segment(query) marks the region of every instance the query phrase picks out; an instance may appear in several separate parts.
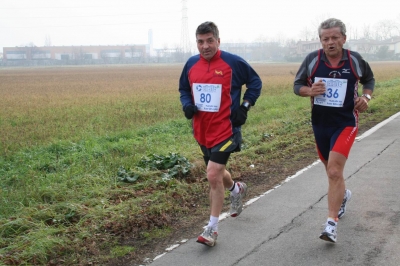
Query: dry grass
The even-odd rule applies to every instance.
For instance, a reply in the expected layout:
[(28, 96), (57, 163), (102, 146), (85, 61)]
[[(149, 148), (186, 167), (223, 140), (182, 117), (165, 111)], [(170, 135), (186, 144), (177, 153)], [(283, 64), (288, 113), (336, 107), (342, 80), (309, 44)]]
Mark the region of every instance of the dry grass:
[(1, 127), (0, 131), (2, 148), (1, 154), (6, 154), (21, 148), (39, 145), (60, 139), (78, 139), (83, 138), (87, 135), (104, 135), (118, 131), (127, 130), (180, 116), (179, 96), (177, 98), (177, 79), (180, 67), (146, 67), (96, 67), (90, 68), (80, 67), (62, 68), (6, 69), (0, 72), (1, 81), (0, 88), (2, 99), (0, 104), (1, 114)]
[[(183, 65), (153, 66), (145, 66), (97, 67), (76, 67), (5, 69), (0, 70), (0, 90), (2, 97), (0, 104), (0, 128), (1, 148), (0, 155), (6, 155), (20, 149), (51, 142), (61, 139), (77, 140), (88, 136), (105, 135), (121, 131), (129, 130), (163, 121), (182, 117), (178, 91), (178, 81)], [(289, 64), (253, 64), (263, 81), (263, 95), (278, 95), (285, 91), (292, 94), (291, 88), (295, 74), (299, 66), (299, 62)], [(373, 62), (371, 65), (375, 73), (377, 81), (384, 81), (399, 76), (400, 70), (400, 62)]]

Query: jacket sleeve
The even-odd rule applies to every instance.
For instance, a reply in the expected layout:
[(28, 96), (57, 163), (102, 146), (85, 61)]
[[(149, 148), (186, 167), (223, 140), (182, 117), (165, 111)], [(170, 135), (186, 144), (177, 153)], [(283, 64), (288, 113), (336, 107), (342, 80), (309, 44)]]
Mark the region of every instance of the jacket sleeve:
[(350, 51), (350, 60), (352, 60), (352, 65), (358, 76), (359, 76), (360, 82), (363, 85), (364, 89), (369, 89), (373, 91), (374, 90), (375, 82), (374, 75), (369, 64), (363, 58), (359, 53), (354, 51)]
[(184, 67), (179, 80), (179, 85), (180, 99), (183, 109), (186, 105), (193, 104), (193, 100), (191, 88), (189, 79), (188, 75), (189, 69), (189, 65), (187, 62)]
[(300, 66), (296, 75), (294, 82), (293, 90), (295, 94), (300, 96), (300, 88), (304, 86), (309, 86), (309, 78), (312, 74), (313, 68), (314, 70), (316, 66), (319, 59), (318, 54), (318, 50), (313, 52), (312, 52), (307, 55)]
[(308, 86), (307, 80), (308, 78), (306, 64), (306, 60), (304, 60), (299, 68), (294, 81), (294, 85), (293, 88), (294, 92), (296, 95), (300, 95), (300, 88), (304, 86)]
[(254, 106), (257, 100), (261, 93), (262, 86), (262, 82), (261, 79), (254, 69), (245, 61), (244, 60), (240, 61), (242, 74), (243, 75), (240, 76), (244, 78), (242, 82), (246, 85), (246, 90), (243, 96), (243, 99), (249, 101), (252, 106)]
[(375, 80), (374, 75), (369, 65), (366, 61), (362, 60), (364, 63), (363, 70), (363, 74), (361, 78), (360, 79), (360, 83), (363, 84), (363, 88), (365, 89), (369, 89), (372, 91), (374, 90), (375, 84)]

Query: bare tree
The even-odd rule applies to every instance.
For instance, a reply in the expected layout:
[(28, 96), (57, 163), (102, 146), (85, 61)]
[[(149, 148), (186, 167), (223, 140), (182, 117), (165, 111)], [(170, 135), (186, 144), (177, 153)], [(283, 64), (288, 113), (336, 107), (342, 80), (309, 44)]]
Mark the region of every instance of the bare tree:
[(395, 26), (394, 24), (395, 29), (395, 31), (394, 29), (396, 35), (399, 36), (400, 36), (400, 14), (399, 14), (396, 19), (395, 22)]
[(300, 39), (304, 39), (306, 41), (312, 40), (312, 39), (315, 34), (316, 30), (315, 31), (311, 31), (308, 27), (305, 27), (300, 33)]
[(354, 40), (358, 39), (358, 29), (351, 26), (350, 26), (348, 27), (347, 28), (347, 35), (349, 39), (354, 39)]
[(45, 45), (43, 46), (51, 46), (51, 37), (48, 35), (46, 35), (45, 38)]
[(265, 35), (262, 34), (258, 36), (254, 41), (254, 42), (259, 43), (264, 43), (269, 42), (269, 38)]
[(376, 34), (379, 39), (384, 40), (388, 39), (394, 36), (394, 32), (396, 28), (395, 25), (396, 23), (392, 20), (386, 19), (388, 20), (382, 20), (377, 23), (375, 27), (376, 29)]
[(276, 35), (272, 40), (272, 42), (276, 42), (277, 43), (281, 46), (283, 46), (285, 43), (286, 36), (284, 34), (280, 33)]
[(312, 23), (312, 26), (315, 32), (317, 32), (317, 30), (320, 24), (327, 19), (332, 17), (333, 16), (329, 13), (325, 13), (315, 16), (314, 20), (310, 23)]
[(362, 30), (363, 36), (361, 36), (365, 39), (372, 39), (372, 33), (371, 26), (366, 24), (365, 23)]
[(360, 49), (361, 54), (366, 55), (368, 55), (372, 53), (373, 48), (373, 44), (372, 44), (370, 39), (365, 39), (364, 42), (363, 42), (358, 45), (359, 51)]

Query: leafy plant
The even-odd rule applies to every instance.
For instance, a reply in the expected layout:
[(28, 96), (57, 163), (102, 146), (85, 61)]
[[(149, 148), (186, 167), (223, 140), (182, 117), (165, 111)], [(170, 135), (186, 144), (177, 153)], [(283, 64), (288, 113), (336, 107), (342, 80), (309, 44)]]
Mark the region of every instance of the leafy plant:
[(122, 166), (120, 166), (117, 173), (117, 176), (119, 180), (125, 182), (132, 183), (136, 182), (139, 178), (140, 176), (139, 174), (132, 171), (128, 171)]
[(170, 151), (169, 155), (165, 156), (162, 155), (152, 154), (148, 156), (143, 157), (140, 161), (138, 166), (141, 167), (148, 169), (155, 170), (161, 170), (170, 169), (174, 167), (176, 165), (184, 165), (190, 167), (190, 164), (187, 158), (183, 157), (176, 153), (171, 153)]
[(140, 173), (157, 170), (162, 172), (161, 176), (161, 180), (158, 180), (157, 183), (164, 183), (168, 181), (173, 178), (178, 178), (182, 179), (187, 176), (190, 172), (190, 170), (193, 166), (188, 159), (176, 153), (170, 152), (167, 156), (154, 154), (142, 157), (138, 164), (137, 168), (136, 166), (137, 171), (130, 171), (126, 170), (123, 166), (119, 167), (117, 175), (119, 180), (124, 182), (133, 183), (137, 181), (140, 177)]

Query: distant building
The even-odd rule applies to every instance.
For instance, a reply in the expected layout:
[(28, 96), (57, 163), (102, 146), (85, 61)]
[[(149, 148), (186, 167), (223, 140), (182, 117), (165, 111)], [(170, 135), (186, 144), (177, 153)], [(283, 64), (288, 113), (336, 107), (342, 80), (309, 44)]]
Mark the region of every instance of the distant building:
[[(185, 54), (180, 48), (171, 48), (153, 49), (152, 31), (149, 30), (148, 38), (150, 44), (128, 45), (76, 46), (48, 46), (38, 47), (34, 46), (16, 47), (4, 47), (3, 50), (1, 66), (19, 66), (81, 64), (120, 64), (143, 63), (168, 63), (185, 62), (190, 54)], [(276, 42), (234, 43), (222, 43), (220, 47), (223, 50), (236, 54), (249, 61), (266, 62), (283, 62), (287, 61), (296, 62), (300, 62), (311, 52), (322, 48), (319, 38), (309, 41), (293, 41), (284, 45), (280, 43)], [(347, 40), (344, 47), (351, 50), (359, 52), (366, 60), (400, 60), (400, 36), (381, 41), (367, 39)]]
[(62, 61), (71, 61), (88, 60), (101, 61), (142, 62), (146, 61), (148, 54), (148, 45), (127, 45), (123, 46), (50, 46), (38, 47), (34, 46), (30, 47), (29, 46), (21, 47), (3, 47), (3, 62), (12, 61), (32, 61), (39, 60)]
[(289, 53), (286, 58), (290, 58), (295, 61), (304, 59), (306, 55), (313, 51), (323, 48), (318, 38), (310, 41), (299, 41), (296, 43), (291, 43), (289, 47)]
[[(400, 59), (400, 37), (394, 37), (387, 40), (381, 41), (374, 40), (370, 39), (347, 40), (344, 46), (345, 48), (359, 53), (368, 60), (373, 59), (373, 60), (378, 59), (380, 60), (385, 59), (392, 60), (396, 60)], [(322, 48), (322, 46), (319, 39), (308, 41), (299, 41), (295, 43), (290, 44), (290, 46), (288, 58), (295, 59), (299, 60), (304, 58), (307, 54), (311, 52)]]

